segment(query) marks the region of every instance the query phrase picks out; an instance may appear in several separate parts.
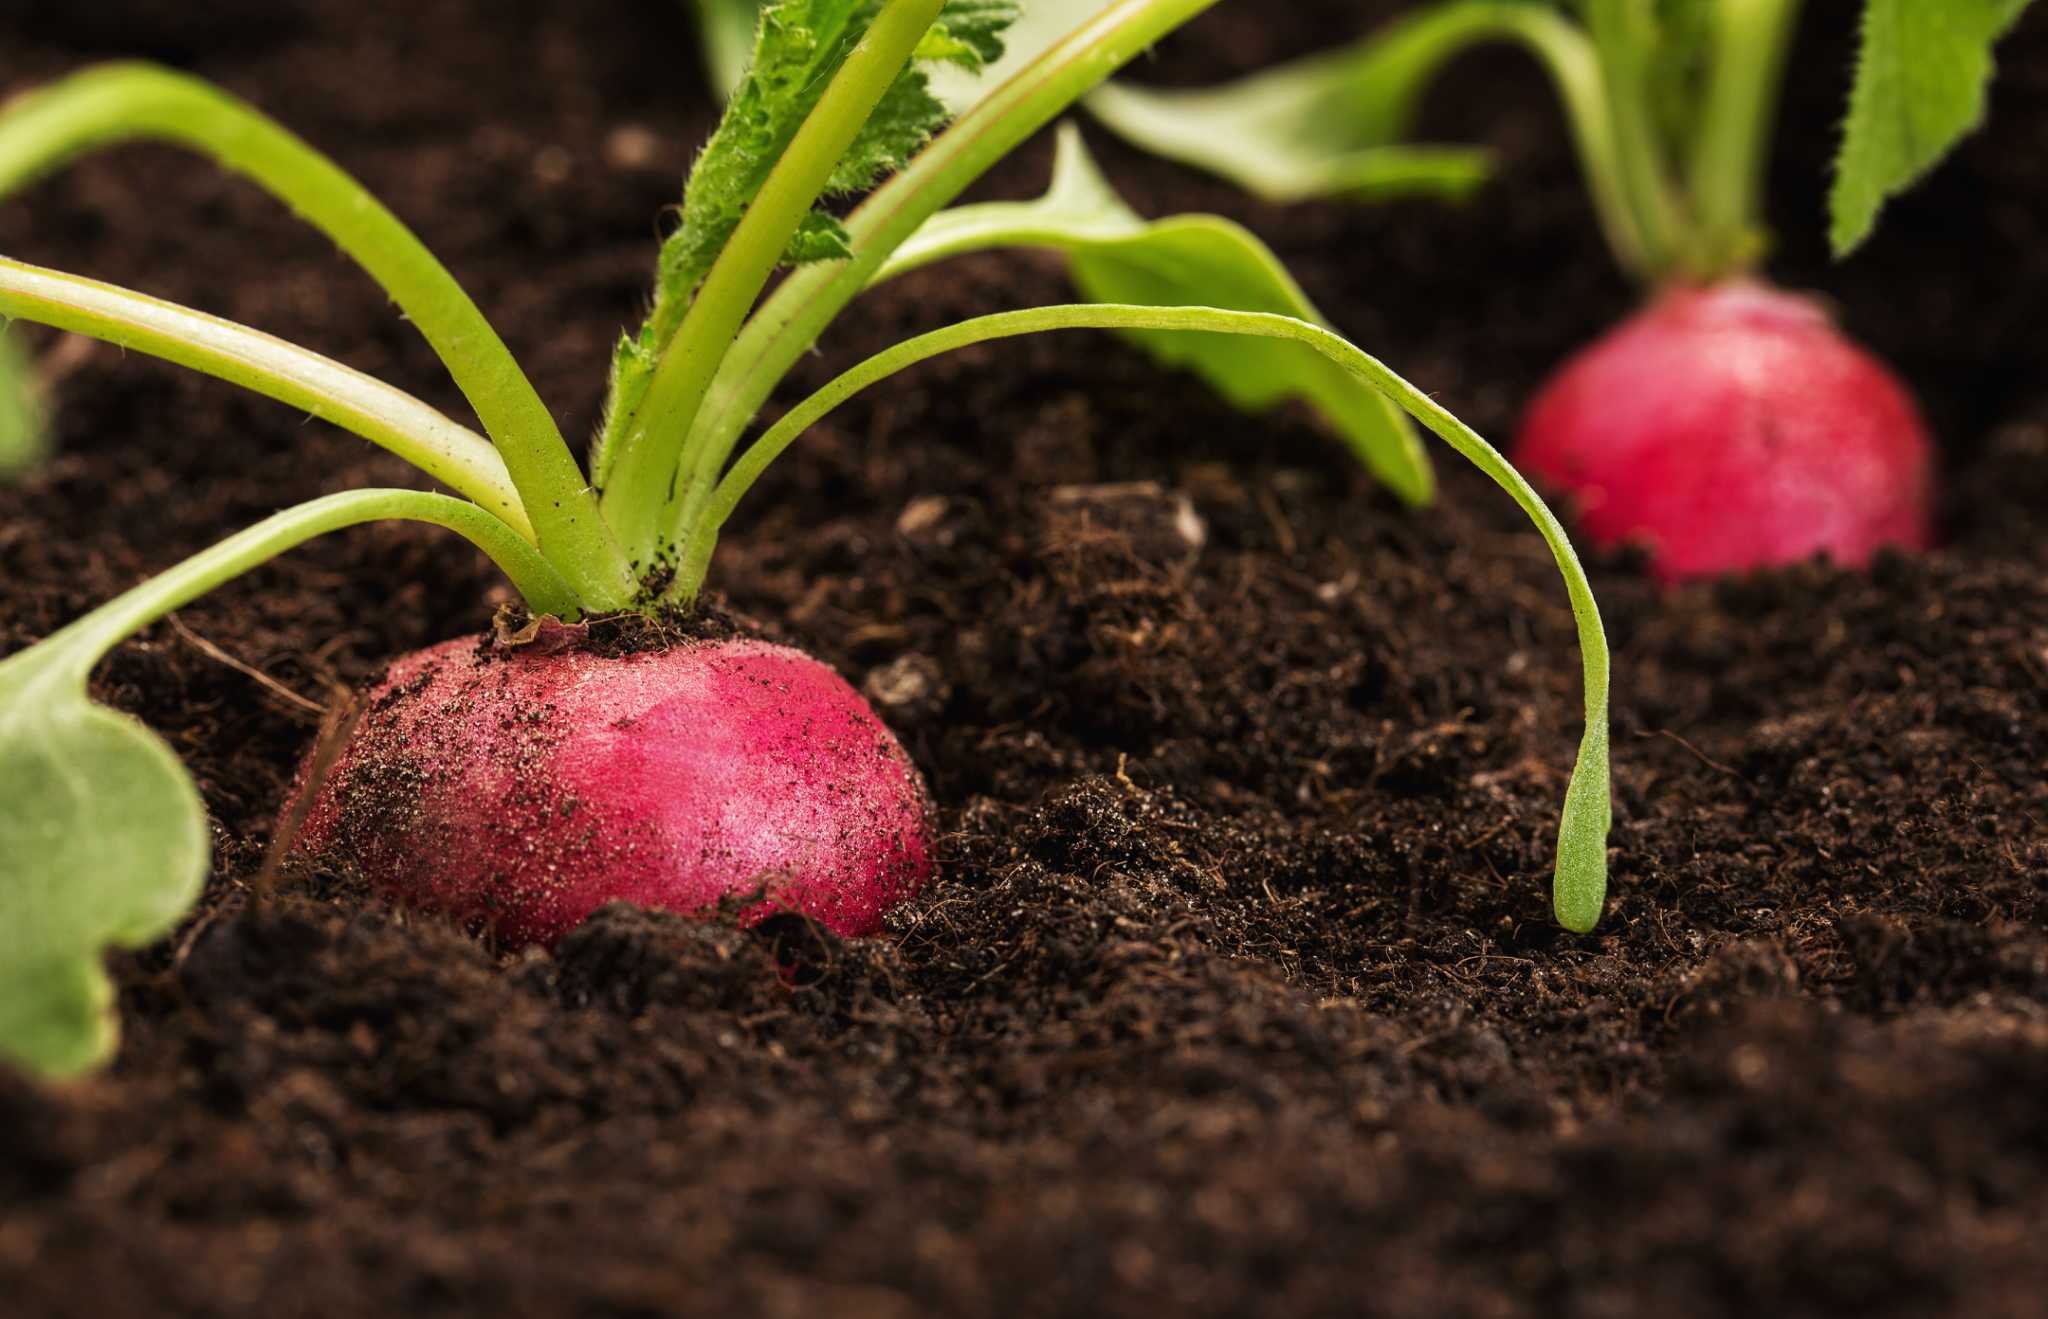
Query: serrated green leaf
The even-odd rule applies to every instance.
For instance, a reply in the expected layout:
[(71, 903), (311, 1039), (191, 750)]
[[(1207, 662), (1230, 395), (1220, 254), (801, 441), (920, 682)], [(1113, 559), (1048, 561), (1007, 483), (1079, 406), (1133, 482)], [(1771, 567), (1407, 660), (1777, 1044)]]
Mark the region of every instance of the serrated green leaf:
[[(800, 125), (875, 15), (875, 0), (782, 0), (763, 8), (752, 60), (685, 186), (681, 225), (664, 246), (655, 326), (657, 348), (666, 342), (660, 300), (686, 303)], [(901, 164), (945, 122), (946, 110), (929, 92), (924, 74), (913, 66), (898, 79), (861, 132), (827, 188), (827, 196), (863, 189)], [(951, 0), (918, 50), (919, 61), (942, 61), (973, 70), (1001, 53), (1000, 33), (1017, 11), (1007, 0)]]
[(950, 64), (976, 75), (1000, 60), (1005, 52), (1007, 30), (1020, 18), (1020, 5), (1014, 0), (950, 0), (914, 56), (918, 62)]
[[(1029, 246), (1056, 249), (1068, 258), (1073, 281), (1084, 296), (1098, 302), (1163, 306), (1209, 306), (1226, 310), (1274, 313), (1328, 326), (1274, 254), (1248, 230), (1216, 216), (1186, 215), (1148, 222), (1129, 209), (1094, 164), (1073, 124), (1061, 127), (1053, 181), (1046, 194), (1034, 202), (981, 204), (939, 213), (906, 242), (877, 276), (878, 281), (953, 254), (998, 247)], [(1162, 362), (1195, 372), (1239, 409), (1260, 410), (1297, 398), (1308, 403), (1331, 424), (1373, 474), (1404, 500), (1425, 504), (1434, 492), (1430, 465), (1407, 414), (1379, 390), (1307, 345), (1276, 339), (1240, 339), (1190, 332), (1139, 329), (1128, 334)]]
[(906, 71), (890, 88), (835, 169), (826, 188), (825, 196), (841, 196), (870, 188), (877, 180), (901, 167), (947, 119), (947, 110), (930, 92), (924, 72), (914, 69)]
[(0, 481), (35, 465), (45, 451), (47, 434), (45, 411), (37, 394), (32, 369), (5, 321), (0, 321)]
[(1987, 87), (1993, 72), (1992, 47), (2028, 5), (2023, 0), (1868, 0), (1863, 18), (1860, 54), (1830, 201), (1832, 246), (1837, 256), (1847, 255), (1868, 237), (1885, 202), (1920, 179), (1984, 119)]
[(199, 894), (210, 856), (204, 811), (196, 789), (169, 746), (137, 721), (89, 702), (83, 676), (91, 658), (73, 646), (31, 650), (0, 664), (0, 858), (0, 1060), (53, 1077), (72, 1076), (105, 1062), (117, 1043), (112, 990), (101, 962), (107, 948), (138, 948), (169, 932)]

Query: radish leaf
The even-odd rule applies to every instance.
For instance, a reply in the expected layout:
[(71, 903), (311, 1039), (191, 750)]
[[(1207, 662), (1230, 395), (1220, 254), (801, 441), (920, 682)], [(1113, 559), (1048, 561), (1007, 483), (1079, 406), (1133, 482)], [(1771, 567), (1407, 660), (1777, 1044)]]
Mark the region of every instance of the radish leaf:
[[(1078, 291), (1095, 302), (1163, 306), (1200, 306), (1281, 314), (1320, 325), (1327, 324), (1270, 249), (1243, 227), (1219, 217), (1187, 214), (1148, 223), (1128, 207), (1095, 165), (1073, 124), (1061, 126), (1051, 186), (1037, 201), (985, 203), (940, 212), (918, 230), (877, 274), (876, 282), (957, 253), (1009, 246), (1045, 247), (1065, 254)], [(1297, 397), (1306, 400), (1332, 424), (1374, 476), (1409, 503), (1427, 503), (1433, 492), (1432, 472), (1408, 416), (1381, 391), (1307, 345), (1288, 340), (1140, 329), (1128, 334), (1161, 361), (1193, 370), (1236, 407), (1257, 411)]]
[(1232, 83), (1200, 90), (1151, 90), (1124, 84), (1105, 84), (1083, 102), (1106, 126), (1137, 146), (1227, 178), (1268, 201), (1287, 202), (1329, 197), (1373, 199), (1420, 193), (1463, 198), (1485, 181), (1491, 168), (1487, 153), (1478, 149), (1401, 144), (1428, 79), (1443, 62), (1505, 25), (1544, 21), (1519, 12), (1535, 7), (1513, 3), (1458, 3), (1370, 36), (1350, 46), (1258, 72)]
[(1122, 84), (1107, 84), (1084, 102), (1092, 114), (1129, 142), (1161, 156), (1195, 166), (1229, 179), (1264, 200), (1285, 203), (1322, 198), (1379, 200), (1421, 193), (1462, 199), (1486, 181), (1491, 166), (1486, 152), (1475, 148), (1408, 146), (1379, 137), (1342, 105), (1343, 94), (1362, 76), (1345, 61), (1321, 59), (1254, 75), (1238, 83), (1203, 91), (1155, 91)]
[(100, 963), (102, 949), (141, 947), (170, 931), (200, 891), (210, 854), (204, 812), (196, 790), (171, 748), (137, 721), (87, 701), (84, 676), (95, 656), (76, 645), (33, 648), (0, 665), (0, 781), (8, 785), (0, 800), (0, 954), (0, 1058), (58, 1078), (88, 1070), (110, 1057), (117, 1037), (112, 987)]
[(1986, 108), (1986, 88), (1993, 71), (1992, 46), (2013, 24), (2029, 0), (1868, 0), (1863, 19), (1861, 48), (1830, 204), (1832, 245), (1837, 256), (1847, 255), (1867, 238), (1885, 201), (1913, 184), (1983, 120)]

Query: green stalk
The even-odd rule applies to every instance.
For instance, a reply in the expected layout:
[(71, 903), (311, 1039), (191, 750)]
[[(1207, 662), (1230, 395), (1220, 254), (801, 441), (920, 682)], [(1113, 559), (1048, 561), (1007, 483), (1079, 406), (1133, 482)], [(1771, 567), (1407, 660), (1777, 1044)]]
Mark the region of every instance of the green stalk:
[(687, 539), (740, 435), (790, 368), (910, 235), (994, 164), (1075, 101), (1165, 35), (1218, 0), (1117, 0), (979, 101), (853, 212), (847, 222), (853, 254), (847, 261), (809, 265), (792, 272), (749, 319), (721, 365), (693, 421), (686, 451), (692, 455), (683, 501), (671, 526), (678, 540)]
[(1673, 272), (1680, 262), (1688, 226), (1659, 137), (1651, 85), (1657, 21), (1650, 0), (1587, 0), (1586, 15), (1599, 64), (1605, 75), (1609, 122), (1612, 128), (1619, 191), (1625, 197), (1642, 243), (1642, 270), (1654, 279)]
[(44, 324), (135, 350), (237, 384), (344, 428), (387, 449), (485, 507), (529, 541), (535, 535), (498, 451), (483, 439), (412, 396), (339, 363), (244, 326), (108, 284), (0, 258), (0, 320), (11, 317)]
[(47, 452), (49, 443), (47, 418), (42, 389), (35, 367), (9, 330), (4, 312), (0, 312), (0, 484), (38, 464)]
[(679, 600), (693, 600), (704, 578), (721, 526), (756, 479), (804, 431), (840, 403), (870, 385), (916, 363), (965, 346), (1030, 333), (1067, 329), (1169, 330), (1235, 334), (1302, 342), (1378, 389), (1482, 471), (1517, 502), (1545, 540), (1565, 581), (1576, 623), (1584, 674), (1585, 728), (1561, 817), (1552, 900), (1559, 923), (1579, 933), (1593, 929), (1603, 909), (1606, 886), (1606, 841), (1610, 824), (1608, 719), (1609, 657), (1597, 603), (1563, 527), (1520, 473), (1482, 437), (1382, 363), (1327, 329), (1289, 316), (1194, 307), (1084, 304), (1030, 309), (981, 317), (917, 336), (852, 367), (792, 409), (754, 443), (719, 484), (688, 541), (672, 592)]
[(1467, 0), (1426, 10), (1363, 42), (1360, 49), (1371, 53), (1350, 81), (1356, 100), (1349, 110), (1365, 119), (1375, 133), (1392, 141), (1407, 131), (1406, 117), (1420, 99), (1421, 84), (1433, 78), (1445, 63), (1477, 43), (1496, 39), (1517, 41), (1546, 69), (1560, 98), (1604, 237), (1622, 268), (1641, 277), (1650, 273), (1647, 246), (1625, 178), (1608, 89), (1596, 48), (1583, 29), (1549, 8), (1517, 0)]
[(664, 350), (639, 406), (621, 433), (622, 447), (605, 492), (603, 512), (630, 552), (646, 564), (668, 535), (665, 514), (678, 494), (679, 475), (692, 422), (734, 338), (803, 220), (873, 111), (901, 73), (943, 7), (945, 0), (888, 0), (788, 145), (706, 276), (673, 340)]
[(1688, 164), (1688, 187), (1700, 229), (1700, 275), (1712, 278), (1748, 264), (1761, 254), (1763, 225), (1760, 198), (1784, 64), (1800, 0), (1716, 0), (1711, 70), (1698, 130)]
[(441, 494), (398, 489), (365, 489), (328, 495), (280, 512), (183, 561), (81, 617), (12, 659), (10, 663), (63, 653), (62, 672), (83, 681), (86, 674), (112, 647), (183, 605), (308, 540), (336, 530), (372, 521), (409, 520), (441, 526), (466, 538), (504, 570), (534, 612), (574, 618), (578, 612), (578, 599), (556, 570), (510, 527), (468, 501)]
[(153, 66), (121, 63), (88, 70), (21, 98), (0, 112), (0, 195), (15, 189), (92, 149), (138, 138), (165, 141), (198, 151), (265, 188), (326, 235), (376, 279), (440, 356), (498, 448), (547, 555), (595, 608), (619, 607), (637, 590), (625, 558), (598, 514), (597, 503), (552, 417), (498, 335), (453, 277), (393, 214), (330, 160), (253, 108), (202, 81)]

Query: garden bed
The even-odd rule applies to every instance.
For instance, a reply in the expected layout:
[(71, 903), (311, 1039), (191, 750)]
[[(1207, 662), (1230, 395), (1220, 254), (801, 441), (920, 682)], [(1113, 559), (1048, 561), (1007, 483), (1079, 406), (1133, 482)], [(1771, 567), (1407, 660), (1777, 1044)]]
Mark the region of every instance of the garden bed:
[[(1248, 420), (1103, 335), (1060, 335), (956, 353), (833, 415), (765, 478), (713, 569), (722, 606), (826, 658), (874, 700), (930, 779), (944, 827), (940, 878), (875, 940), (838, 943), (787, 919), (754, 930), (611, 908), (549, 954), (507, 952), (379, 906), (344, 870), (262, 877), (272, 818), (336, 684), (363, 685), (393, 656), (488, 623), (496, 575), (452, 537), (388, 525), (318, 542), (193, 605), (102, 666), (96, 694), (161, 730), (198, 777), (215, 825), (217, 874), (185, 930), (118, 967), (128, 1037), (111, 1073), (67, 1090), (0, 1074), (0, 1292), (25, 1314), (747, 1313), (825, 1315), (2034, 1314), (2048, 1285), (2038, 1234), (2048, 1208), (2048, 347), (2048, 12), (2005, 45), (1991, 123), (1846, 267), (1822, 262), (1820, 189), (1847, 74), (1846, 5), (1813, 5), (1774, 176), (1785, 283), (1816, 288), (1919, 389), (1944, 446), (1947, 548), (1856, 576), (1817, 565), (1663, 594), (1624, 556), (1591, 564), (1616, 648), (1614, 898), (1598, 934), (1566, 935), (1548, 913), (1552, 833), (1581, 713), (1571, 623), (1549, 554), (1510, 502), (1440, 448), (1441, 508), (1405, 512), (1298, 413)], [(641, 307), (655, 225), (714, 115), (679, 5), (457, 2), (79, 6), (31, 0), (0, 19), (0, 95), (114, 52), (178, 61), (257, 101), (365, 179), (466, 281), (575, 435), (593, 428), (608, 344)], [(1495, 438), (1558, 355), (1625, 311), (1540, 76), (1505, 55), (1468, 61), (1429, 110), (1433, 127), (1496, 145), (1508, 183), (1467, 206), (1272, 207), (1091, 134), (1105, 167), (1141, 211), (1220, 210), (1268, 238), (1337, 327)], [(0, 653), (12, 651), (229, 528), (342, 484), (409, 482), (399, 460), (228, 387), (109, 349), (63, 350), (57, 459), (0, 500)], [(131, 285), (285, 334), (456, 408), (454, 389), (375, 287), (253, 189), (164, 149), (96, 157), (0, 209), (0, 251)], [(923, 270), (857, 302), (795, 382), (807, 386), (905, 332), (1063, 294), (1056, 261), (982, 256)], [(1137, 68), (1145, 79), (1202, 81), (1316, 47), (1399, 5), (1304, 0), (1214, 11)], [(997, 171), (976, 195), (1035, 195), (1050, 161), (1043, 139)]]

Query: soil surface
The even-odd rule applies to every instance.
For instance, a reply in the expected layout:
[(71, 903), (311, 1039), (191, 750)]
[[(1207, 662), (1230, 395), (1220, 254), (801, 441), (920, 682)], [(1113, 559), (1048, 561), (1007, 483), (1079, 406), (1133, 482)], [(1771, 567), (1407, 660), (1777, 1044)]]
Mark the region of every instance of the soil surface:
[[(1846, 78), (1850, 5), (1811, 6), (1773, 174), (1781, 279), (1818, 290), (1918, 388), (1945, 444), (1947, 548), (1852, 576), (1818, 564), (1664, 595), (1623, 555), (1593, 563), (1616, 652), (1614, 899), (1597, 935), (1563, 935), (1546, 908), (1552, 829), (1579, 723), (1578, 665), (1562, 591), (1541, 544), (1505, 498), (1444, 454), (1442, 507), (1416, 516), (1375, 491), (1305, 415), (1245, 419), (1102, 335), (1054, 337), (954, 355), (842, 409), (769, 475), (714, 565), (724, 604), (864, 684), (931, 781), (945, 829), (940, 878), (871, 941), (609, 908), (549, 953), (507, 951), (382, 907), (341, 872), (257, 884), (276, 809), (333, 693), (411, 649), (486, 626), (505, 592), (486, 565), (445, 535), (393, 525), (328, 538), (196, 603), (104, 664), (97, 694), (162, 731), (196, 773), (214, 821), (218, 869), (195, 919), (163, 946), (118, 962), (127, 1041), (109, 1074), (63, 1090), (0, 1073), (0, 1291), (10, 1315), (764, 1314), (769, 1315), (2040, 1315), (2048, 1301), (2048, 556), (2039, 533), (2048, 487), (2048, 11), (2009, 40), (1990, 124), (1847, 265), (1824, 262), (1820, 196)], [(575, 435), (594, 426), (608, 343), (639, 310), (661, 215), (712, 116), (682, 6), (642, 0), (16, 1), (0, 13), (0, 94), (114, 53), (179, 62), (257, 100), (368, 181), (469, 284)], [(1144, 211), (1216, 209), (1267, 234), (1332, 320), (1487, 433), (1504, 437), (1542, 372), (1632, 303), (1599, 247), (1546, 85), (1506, 52), (1465, 60), (1428, 110), (1432, 129), (1499, 148), (1501, 181), (1469, 206), (1270, 207), (1091, 135), (1112, 175)], [(361, 442), (175, 368), (36, 334), (62, 413), (59, 456), (0, 500), (0, 652), (19, 648), (147, 573), (288, 502), (408, 472)], [(456, 409), (446, 377), (373, 286), (261, 194), (167, 149), (124, 148), (0, 205), (0, 251), (140, 287), (293, 337)], [(986, 256), (925, 271), (855, 305), (790, 389), (918, 327), (1065, 295), (1056, 261)], [(1225, 5), (1166, 43), (1139, 76), (1197, 83), (1367, 29), (1391, 3)], [(980, 186), (984, 196), (1032, 195), (1050, 163), (1042, 138)]]

